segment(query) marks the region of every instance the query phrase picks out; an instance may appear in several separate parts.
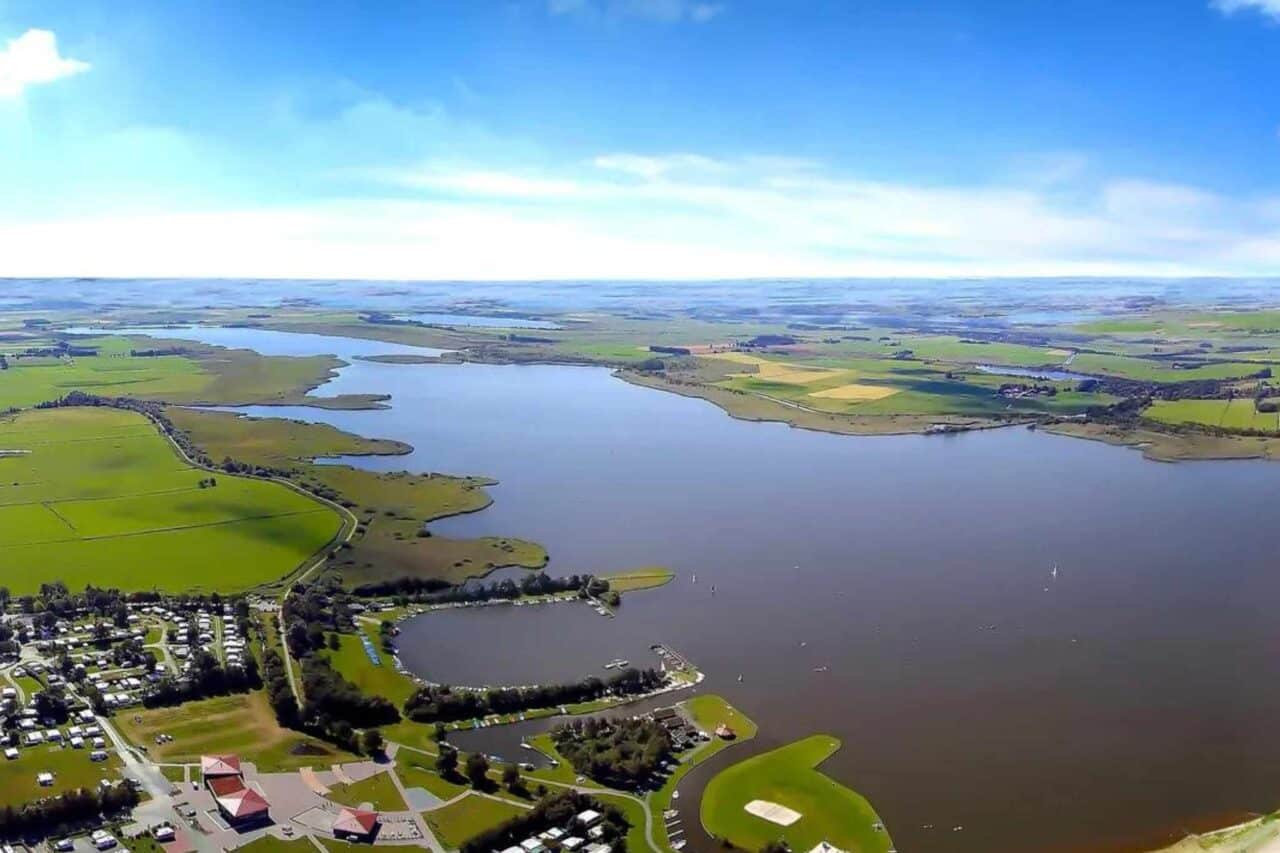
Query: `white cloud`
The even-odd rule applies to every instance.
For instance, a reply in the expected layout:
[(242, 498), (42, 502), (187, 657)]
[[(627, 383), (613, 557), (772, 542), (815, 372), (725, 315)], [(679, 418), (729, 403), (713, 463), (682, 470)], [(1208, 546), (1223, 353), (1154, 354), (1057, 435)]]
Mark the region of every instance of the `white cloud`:
[(547, 0), (547, 10), (554, 15), (577, 14), (600, 15), (612, 18), (632, 17), (664, 22), (690, 21), (696, 23), (705, 23), (717, 17), (725, 11), (725, 3), (702, 0)]
[[(431, 279), (820, 277), (824, 276), (1267, 275), (1280, 257), (1280, 198), (1232, 198), (1195, 187), (1121, 178), (1076, 186), (1068, 195), (1034, 181), (928, 186), (845, 177), (813, 163), (753, 157), (715, 159), (694, 154), (663, 155), (614, 153), (566, 169), (522, 169), (434, 162), (412, 171), (367, 172), (395, 190), (357, 200), (302, 204), (277, 208), (159, 209), (63, 220), (0, 212), (0, 275), (187, 275)], [(668, 167), (691, 160), (708, 168)]]
[(0, 52), (0, 98), (18, 98), (28, 86), (51, 82), (89, 70), (89, 64), (79, 60), (63, 57), (59, 53), (55, 34), (49, 30), (30, 29), (17, 38), (9, 40), (5, 49)]
[(723, 169), (725, 165), (711, 158), (695, 154), (675, 154), (660, 156), (651, 156), (621, 153), (598, 156), (592, 160), (593, 165), (600, 169), (624, 173), (650, 180), (654, 180), (672, 172), (683, 171), (713, 171)]
[(1210, 0), (1211, 7), (1226, 15), (1230, 15), (1243, 11), (1254, 11), (1280, 22), (1280, 0)]

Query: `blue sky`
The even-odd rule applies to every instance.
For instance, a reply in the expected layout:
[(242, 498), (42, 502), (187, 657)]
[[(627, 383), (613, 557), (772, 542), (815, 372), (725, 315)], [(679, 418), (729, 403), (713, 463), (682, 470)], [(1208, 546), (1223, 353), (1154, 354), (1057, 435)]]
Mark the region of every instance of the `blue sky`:
[(181, 2), (0, 0), (0, 275), (208, 275), (407, 278), (667, 278), (880, 275), (1266, 275), (1280, 268), (1280, 0), (1162, 0), (1158, 2), (1010, 0), (549, 0)]

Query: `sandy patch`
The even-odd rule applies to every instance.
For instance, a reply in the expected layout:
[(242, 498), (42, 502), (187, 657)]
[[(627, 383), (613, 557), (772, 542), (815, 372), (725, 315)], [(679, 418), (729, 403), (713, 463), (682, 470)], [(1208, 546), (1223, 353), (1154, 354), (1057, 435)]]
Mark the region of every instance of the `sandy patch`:
[(806, 396), (817, 398), (856, 401), (879, 400), (899, 393), (899, 389), (883, 386), (858, 383), (851, 383), (820, 391), (812, 392)]
[(1072, 350), (1057, 348), (1052, 348), (1047, 351), (1049, 354), (1060, 357), (1067, 357), (1073, 354)]
[(748, 813), (784, 827), (792, 825), (802, 817), (800, 813), (780, 804), (762, 800), (752, 800), (744, 808)]

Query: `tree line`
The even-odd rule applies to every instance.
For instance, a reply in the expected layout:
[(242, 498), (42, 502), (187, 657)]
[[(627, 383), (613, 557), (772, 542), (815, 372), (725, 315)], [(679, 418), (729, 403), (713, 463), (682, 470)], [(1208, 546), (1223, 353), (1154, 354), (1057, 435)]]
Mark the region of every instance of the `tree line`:
[(19, 805), (7, 804), (0, 810), (0, 837), (7, 839), (41, 838), (74, 830), (81, 827), (97, 823), (101, 817), (111, 818), (125, 814), (140, 802), (140, 795), (130, 783), (123, 783), (95, 791), (79, 789), (61, 795)]
[(492, 714), (505, 714), (591, 701), (607, 696), (632, 696), (649, 692), (665, 685), (665, 676), (653, 669), (628, 668), (606, 679), (592, 676), (577, 682), (555, 685), (495, 688), (483, 691), (455, 689), (447, 685), (428, 685), (420, 688), (405, 702), (404, 713), (411, 721), (427, 723), (438, 722), (446, 723), (482, 717)]

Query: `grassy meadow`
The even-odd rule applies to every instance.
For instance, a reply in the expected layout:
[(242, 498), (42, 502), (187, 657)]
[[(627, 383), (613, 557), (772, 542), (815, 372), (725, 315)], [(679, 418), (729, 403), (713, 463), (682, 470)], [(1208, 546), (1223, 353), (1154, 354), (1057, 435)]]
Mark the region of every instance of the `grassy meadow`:
[[(102, 779), (115, 780), (121, 777), (121, 762), (113, 750), (106, 761), (93, 762), (90, 758), (90, 750), (46, 745), (21, 748), (19, 758), (14, 760), (0, 759), (0, 796), (5, 804), (18, 804), (82, 788), (94, 789)], [(50, 786), (40, 786), (36, 780), (37, 774), (48, 771), (54, 775), (54, 783)]]
[(455, 802), (425, 813), (424, 817), (438, 839), (451, 849), (457, 849), (468, 840), (483, 831), (527, 810), (508, 802), (472, 792)]
[(212, 475), (185, 463), (155, 427), (140, 414), (109, 408), (70, 408), (28, 411), (0, 418), (0, 450), (21, 452), (0, 457), (0, 568), (13, 592), (33, 591), (44, 581), (61, 579), (74, 589), (89, 583), (135, 589), (238, 591), (281, 578), (328, 544), (340, 529), (341, 518), (329, 507), (277, 483), (217, 474), (215, 487), (200, 487)]
[(367, 803), (376, 811), (404, 811), (407, 807), (391, 775), (392, 770), (378, 772), (367, 778), (350, 784), (337, 784), (330, 787), (329, 800), (352, 807), (360, 807)]
[(399, 708), (417, 688), (413, 681), (396, 670), (393, 658), (381, 650), (376, 629), (368, 629), (364, 632), (372, 641), (382, 663), (380, 666), (374, 666), (369, 659), (359, 636), (352, 634), (339, 634), (340, 645), (339, 650), (328, 652), (329, 661), (333, 668), (367, 694), (384, 696)]
[[(850, 853), (884, 853), (892, 847), (889, 835), (874, 828), (879, 819), (869, 803), (861, 796), (819, 772), (816, 768), (840, 747), (840, 740), (826, 735), (816, 735), (737, 763), (715, 776), (707, 786), (700, 807), (701, 821), (708, 832), (743, 849), (758, 850), (772, 841), (785, 840), (793, 850), (808, 850), (824, 840)], [(744, 808), (755, 799), (780, 804), (803, 815), (787, 828), (747, 812)]]
[[(356, 756), (278, 725), (264, 693), (258, 691), (191, 702), (175, 707), (128, 711), (116, 716), (115, 721), (124, 736), (137, 745), (145, 746), (152, 760), (165, 763), (198, 763), (203, 754), (235, 753), (258, 765), (259, 770), (272, 772), (358, 760)], [(155, 744), (155, 736), (162, 733), (173, 736), (171, 743)]]

